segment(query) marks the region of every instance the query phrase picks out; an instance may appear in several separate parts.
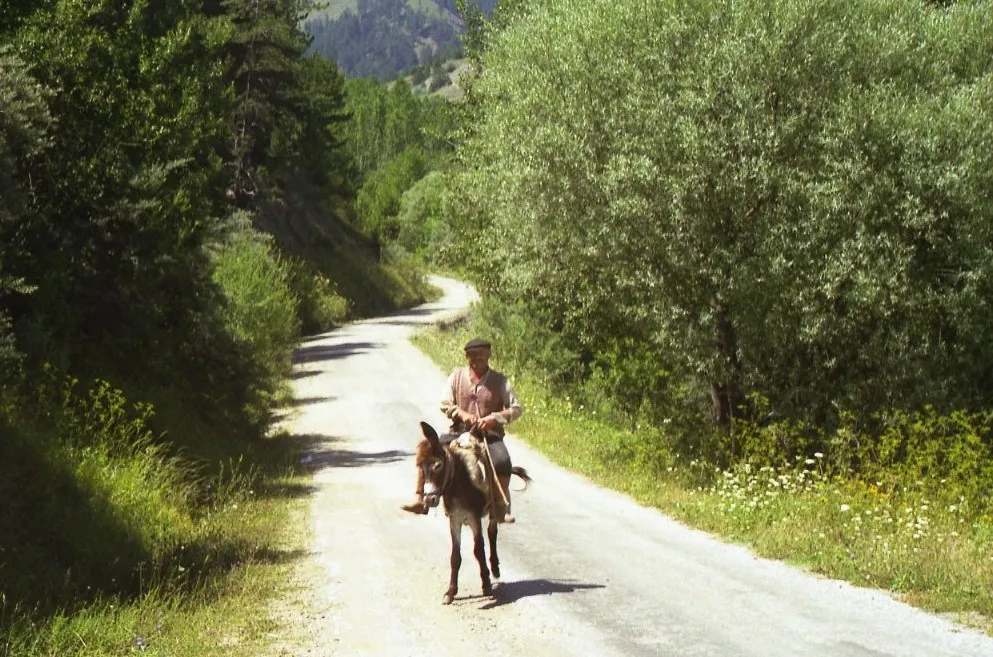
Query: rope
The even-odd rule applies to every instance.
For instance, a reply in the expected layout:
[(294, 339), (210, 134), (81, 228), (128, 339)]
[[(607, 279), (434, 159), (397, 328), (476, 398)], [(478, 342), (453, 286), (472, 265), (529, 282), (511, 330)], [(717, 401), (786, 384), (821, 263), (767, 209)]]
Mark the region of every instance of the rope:
[(498, 475), (496, 471), (485, 434), (483, 434), (483, 439), (482, 439), (496, 484), (505, 505), (505, 512), (509, 509), (510, 503), (503, 488)]

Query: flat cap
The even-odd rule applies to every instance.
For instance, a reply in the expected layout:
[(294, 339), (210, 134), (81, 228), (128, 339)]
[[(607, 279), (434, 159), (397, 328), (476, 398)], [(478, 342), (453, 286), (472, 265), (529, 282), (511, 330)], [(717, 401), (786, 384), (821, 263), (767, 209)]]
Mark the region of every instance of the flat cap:
[(476, 337), (470, 340), (464, 345), (464, 350), (467, 351), (474, 349), (483, 348), (491, 348), (491, 343), (484, 339)]

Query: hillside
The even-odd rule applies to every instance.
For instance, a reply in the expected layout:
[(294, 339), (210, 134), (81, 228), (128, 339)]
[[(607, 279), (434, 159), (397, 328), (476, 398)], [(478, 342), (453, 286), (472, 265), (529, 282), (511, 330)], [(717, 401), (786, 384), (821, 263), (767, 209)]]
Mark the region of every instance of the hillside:
[[(464, 26), (452, 0), (333, 0), (327, 7), (312, 13), (304, 23), (305, 30), (314, 38), (309, 51), (320, 54), (336, 62), (341, 70), (349, 77), (373, 77), (389, 80), (416, 65), (456, 57), (461, 49), (461, 36)], [(477, 0), (477, 4), (484, 13), (491, 13), (496, 0)]]

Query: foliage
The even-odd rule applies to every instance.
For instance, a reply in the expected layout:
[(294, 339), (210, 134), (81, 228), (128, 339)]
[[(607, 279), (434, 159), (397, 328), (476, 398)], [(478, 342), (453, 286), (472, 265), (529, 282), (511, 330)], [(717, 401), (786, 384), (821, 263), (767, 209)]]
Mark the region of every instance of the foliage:
[(50, 146), (42, 154), (19, 164), (30, 168), (31, 206), (2, 238), (19, 244), (19, 249), (4, 265), (38, 291), (19, 300), (12, 313), (21, 347), (35, 363), (47, 360), (51, 343), (65, 345), (67, 361), (83, 367), (105, 349), (117, 354), (117, 363), (139, 363), (148, 355), (148, 344), (168, 344), (166, 355), (194, 351), (201, 332), (193, 326), (210, 302), (210, 295), (195, 293), (208, 285), (209, 264), (201, 247), (212, 229), (210, 217), (221, 206), (220, 166), (211, 149), (223, 135), (224, 102), (214, 63), (198, 59), (210, 34), (209, 25), (184, 9), (157, 13), (143, 3), (114, 9), (105, 3), (88, 4), (63, 1), (43, 4), (25, 19), (15, 43), (24, 58), (32, 61), (36, 78), (52, 91), (49, 106), (53, 119), (49, 134)]
[(381, 241), (391, 242), (397, 239), (399, 232), (397, 219), (403, 194), (425, 175), (427, 168), (424, 152), (418, 147), (412, 147), (405, 150), (371, 174), (360, 189), (355, 204), (359, 225), (369, 235)]
[[(298, 21), (301, 4), (292, 1), (172, 3), (48, 0), (38, 3), (7, 3), (0, 14), (0, 168), (0, 486), (0, 550), (0, 634), (12, 623), (8, 610), (34, 623), (100, 600), (133, 600), (149, 585), (175, 596), (216, 571), (228, 571), (260, 550), (254, 536), (224, 525), (215, 501), (252, 491), (254, 462), (298, 332), (298, 301), (291, 290), (290, 260), (273, 242), (246, 230), (252, 223), (284, 238), (277, 244), (308, 242), (318, 232), (324, 239), (306, 253), (308, 266), (322, 258), (341, 260), (310, 281), (321, 294), (310, 317), (337, 318), (350, 311), (387, 310), (424, 298), (420, 274), (380, 265), (346, 220), (352, 198), (350, 155), (342, 148), (343, 78), (331, 61), (304, 58), (306, 40)], [(67, 377), (87, 382), (81, 395), (49, 384)], [(34, 624), (20, 627), (30, 637)]]
[(330, 61), (320, 57), (307, 57), (302, 61), (299, 79), (301, 96), (293, 110), (295, 120), (289, 124), (293, 130), (284, 129), (278, 137), (279, 150), (288, 167), (305, 175), (309, 182), (330, 195), (342, 198), (352, 198), (351, 181), (353, 162), (343, 144), (346, 123), (344, 78), (336, 66)]
[(396, 83), (389, 85), (367, 79), (352, 79), (345, 82), (346, 102), (345, 107), (350, 119), (344, 130), (346, 147), (357, 167), (357, 179), (360, 185), (367, 176), (409, 148), (418, 147), (440, 161), (450, 148), (446, 138), (454, 128), (454, 115), (447, 102), (438, 98), (416, 97), (407, 85)]
[[(542, 383), (554, 384), (567, 378), (569, 372), (575, 370), (577, 355), (568, 350), (557, 333), (546, 328), (540, 323), (532, 321), (523, 311), (523, 303), (492, 298), (485, 298), (473, 307), (473, 312), (464, 320), (452, 326), (447, 327), (448, 333), (437, 336), (439, 341), (443, 339), (450, 361), (443, 361), (446, 367), (464, 364), (459, 346), (472, 337), (483, 336), (493, 341), (493, 352), (494, 364), (513, 378), (524, 373)], [(436, 359), (441, 357), (437, 350), (432, 350)]]
[[(301, 60), (309, 41), (298, 25), (308, 4), (299, 0), (223, 0), (229, 33), (219, 50), (228, 63), (227, 75), (232, 82), (235, 98), (230, 152), (226, 156), (233, 166), (233, 178), (228, 192), (240, 208), (257, 208), (264, 197), (272, 194), (270, 178), (286, 167), (286, 156), (298, 153), (295, 148), (308, 132), (324, 126), (308, 126), (301, 114), (308, 109), (305, 103), (313, 97), (300, 92), (307, 88), (301, 81), (305, 67)], [(330, 90), (331, 108), (334, 112), (334, 86)]]
[(213, 274), (214, 281), (219, 285), (226, 302), (222, 310), (224, 325), (236, 343), (252, 356), (254, 366), (259, 373), (256, 377), (255, 394), (261, 397), (250, 411), (260, 423), (266, 418), (271, 399), (282, 379), (288, 374), (290, 366), (289, 354), (299, 333), (298, 301), (289, 288), (290, 265), (274, 251), (270, 241), (262, 234), (248, 230), (236, 232), (219, 252)]
[[(439, 239), (449, 232), (449, 218), (441, 212), (440, 200), (431, 200), (412, 188), (429, 172), (446, 168), (451, 147), (448, 137), (454, 128), (454, 114), (447, 102), (438, 98), (415, 96), (406, 84), (387, 85), (371, 80), (348, 80), (346, 84), (346, 108), (351, 118), (345, 133), (346, 147), (354, 159), (359, 187), (355, 205), (357, 225), (363, 233), (389, 249), (396, 248), (409, 253), (423, 254), (429, 240)], [(436, 199), (441, 179), (435, 177), (420, 189), (435, 191), (430, 194)], [(407, 210), (403, 209), (403, 200), (408, 191)]]
[[(27, 66), (7, 45), (0, 49), (0, 235), (9, 236), (27, 211), (26, 197), (30, 190), (30, 177), (26, 173), (24, 165), (40, 154), (46, 144), (46, 132), (52, 121), (47, 105), (46, 92), (31, 76)], [(16, 273), (5, 270), (5, 263), (23, 247), (18, 241), (5, 239), (0, 242), (0, 393), (13, 380), (21, 355), (17, 350), (9, 316), (6, 312), (6, 296), (30, 293), (31, 289)]]
[(448, 220), (446, 204), (446, 178), (444, 173), (436, 170), (427, 174), (403, 192), (396, 217), (397, 234), (396, 241), (411, 253), (427, 262), (433, 262), (450, 243), (452, 238)]
[(289, 261), (289, 288), (298, 301), (297, 311), (300, 318), (301, 332), (306, 335), (327, 331), (343, 323), (350, 315), (350, 302), (338, 292), (336, 283), (324, 274), (313, 264), (298, 258)]
[(22, 411), (14, 428), (7, 423), (11, 416), (0, 417), (0, 456), (7, 465), (0, 474), (0, 493), (5, 501), (0, 516), (4, 593), (0, 606), (0, 629), (4, 637), (0, 655), (36, 657), (68, 654), (93, 657), (143, 652), (201, 657), (232, 653), (234, 636), (244, 649), (262, 644), (273, 627), (265, 602), (283, 591), (297, 537), (286, 535), (286, 517), (300, 514), (299, 480), (289, 479), (294, 456), (287, 441), (278, 441), (264, 457), (245, 455), (266, 466), (249, 468), (239, 459), (216, 475), (164, 455), (161, 439), (150, 436), (147, 411), (129, 404), (118, 390), (100, 381), (87, 390), (54, 379), (49, 389), (57, 412), (49, 418), (81, 441), (67, 446), (37, 423), (29, 430)]
[[(910, 484), (933, 500), (957, 504), (962, 497), (978, 504), (987, 504), (993, 497), (993, 419), (989, 412), (971, 413), (956, 411), (946, 415), (940, 414), (931, 406), (912, 413), (893, 411), (881, 414), (879, 419), (880, 433), (872, 438), (860, 435), (856, 439), (859, 470), (867, 480), (874, 481), (879, 489), (885, 491)], [(840, 433), (850, 443), (854, 433), (852, 427), (844, 427)]]
[(192, 532), (192, 473), (155, 441), (147, 425), (152, 410), (146, 405), (130, 405), (121, 391), (99, 380), (85, 393), (76, 392), (76, 382), (52, 378), (42, 390), (36, 403), (50, 414), (45, 418), (20, 411), (17, 425), (3, 419), (5, 440), (0, 442), (5, 467), (0, 475), (0, 488), (5, 504), (0, 516), (6, 601), (32, 603), (46, 611), (69, 600), (88, 601), (108, 590), (128, 590), (139, 585), (142, 567), (150, 578), (178, 546), (182, 535)]
[(990, 188), (993, 77), (989, 58), (993, 25), (987, 2), (960, 2), (947, 9), (924, 8), (911, 0), (732, 2), (644, 3), (551, 1), (530, 6), (527, 19), (488, 33), (471, 99), (472, 121), (452, 191), (462, 248), (491, 254), (471, 264), (484, 293), (531, 300), (531, 307), (589, 364), (619, 341), (634, 340), (636, 359), (652, 358), (670, 377), (656, 395), (678, 390), (688, 412), (698, 414), (705, 399), (713, 417), (727, 427), (748, 413), (747, 394), (758, 391), (768, 398), (773, 415), (831, 427), (843, 408), (866, 419), (873, 410), (933, 403), (940, 410), (988, 405), (993, 352), (989, 298), (993, 281)]

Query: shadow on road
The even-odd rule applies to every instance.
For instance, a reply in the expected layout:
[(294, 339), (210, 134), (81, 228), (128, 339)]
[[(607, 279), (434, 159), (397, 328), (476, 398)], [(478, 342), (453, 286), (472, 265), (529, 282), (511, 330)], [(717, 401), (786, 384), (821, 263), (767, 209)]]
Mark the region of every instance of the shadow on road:
[(304, 336), (299, 340), (300, 344), (305, 344), (313, 342), (320, 340), (325, 339), (330, 336), (330, 332), (326, 332), (322, 333), (309, 335)]
[(297, 380), (307, 378), (321, 374), (323, 370), (299, 370), (301, 371), (292, 372), (289, 377), (292, 380)]
[(293, 364), (309, 363), (339, 359), (363, 353), (377, 347), (377, 343), (365, 342), (350, 342), (334, 345), (319, 345), (300, 347), (294, 351), (292, 360)]
[(320, 396), (316, 397), (306, 397), (296, 398), (292, 400), (291, 405), (295, 407), (301, 407), (335, 400), (337, 397), (329, 396)]
[(292, 415), (293, 409), (302, 407), (336, 400), (337, 398), (333, 396), (318, 396), (314, 397), (306, 397), (294, 398), (287, 406), (275, 410), (270, 413), (269, 421), (270, 425), (275, 425), (281, 423)]
[(299, 445), (304, 454), (300, 460), (301, 464), (315, 470), (331, 467), (358, 467), (398, 462), (412, 457), (413, 453), (408, 451), (392, 450), (377, 452), (366, 452), (344, 449), (334, 449), (332, 445), (340, 439), (331, 436), (314, 434), (292, 436), (288, 439)]
[(438, 308), (416, 308), (386, 315), (367, 321), (367, 323), (379, 325), (402, 326), (422, 326), (429, 322), (431, 318), (439, 313)]
[(606, 588), (601, 584), (592, 584), (540, 579), (500, 582), (495, 589), (495, 599), (481, 606), (480, 609), (491, 609), (515, 602), (523, 598), (544, 595), (568, 593), (584, 590)]
[(311, 464), (315, 467), (355, 467), (398, 462), (412, 457), (412, 452), (392, 450), (370, 453), (347, 450), (331, 450), (322, 452), (313, 453)]

